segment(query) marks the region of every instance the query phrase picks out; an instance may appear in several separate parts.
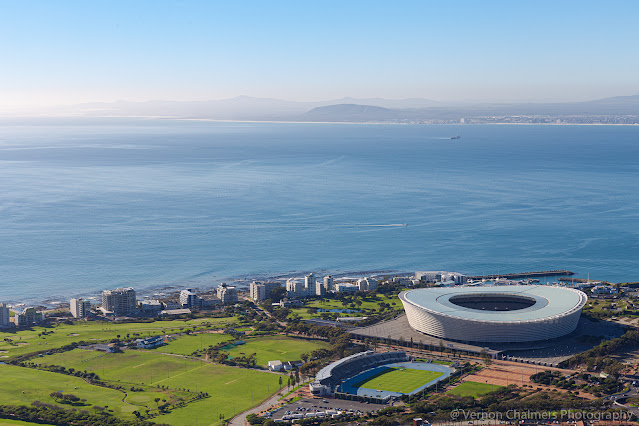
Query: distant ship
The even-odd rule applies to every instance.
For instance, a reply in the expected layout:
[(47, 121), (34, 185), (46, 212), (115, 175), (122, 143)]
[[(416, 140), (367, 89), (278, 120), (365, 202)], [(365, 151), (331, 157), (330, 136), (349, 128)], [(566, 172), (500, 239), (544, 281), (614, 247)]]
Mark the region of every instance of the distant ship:
[(450, 138), (452, 140), (460, 139), (462, 137), (459, 135), (457, 135)]

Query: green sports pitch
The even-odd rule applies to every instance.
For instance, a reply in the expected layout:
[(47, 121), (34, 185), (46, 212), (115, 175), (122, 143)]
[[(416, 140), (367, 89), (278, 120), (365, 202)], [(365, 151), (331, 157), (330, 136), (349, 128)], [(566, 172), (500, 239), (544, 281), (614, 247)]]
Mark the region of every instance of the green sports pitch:
[(395, 367), (384, 370), (371, 378), (369, 378), (355, 385), (356, 387), (408, 394), (422, 386), (436, 379), (444, 374), (443, 372), (432, 371), (403, 368), (399, 368)]

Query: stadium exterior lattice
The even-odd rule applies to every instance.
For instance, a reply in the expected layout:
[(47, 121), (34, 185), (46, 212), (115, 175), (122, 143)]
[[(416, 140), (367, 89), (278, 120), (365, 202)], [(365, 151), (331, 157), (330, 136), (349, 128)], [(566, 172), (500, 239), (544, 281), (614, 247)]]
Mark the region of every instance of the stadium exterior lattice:
[(403, 304), (409, 324), (414, 330), (443, 339), (464, 342), (524, 342), (553, 339), (570, 333), (576, 329), (583, 307), (587, 301), (587, 296), (581, 291), (563, 287), (535, 285), (516, 285), (512, 286), (444, 287), (409, 290), (400, 293), (399, 297)]

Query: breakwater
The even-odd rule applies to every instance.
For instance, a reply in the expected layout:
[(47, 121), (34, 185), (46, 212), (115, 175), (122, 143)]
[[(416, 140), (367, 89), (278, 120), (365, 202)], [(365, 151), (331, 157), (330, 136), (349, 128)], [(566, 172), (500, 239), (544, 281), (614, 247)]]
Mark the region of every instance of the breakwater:
[(517, 273), (501, 274), (493, 274), (477, 276), (469, 276), (466, 278), (475, 280), (486, 279), (492, 279), (505, 278), (509, 279), (524, 278), (540, 277), (545, 276), (574, 275), (574, 272), (567, 270), (548, 270), (546, 271), (537, 271)]

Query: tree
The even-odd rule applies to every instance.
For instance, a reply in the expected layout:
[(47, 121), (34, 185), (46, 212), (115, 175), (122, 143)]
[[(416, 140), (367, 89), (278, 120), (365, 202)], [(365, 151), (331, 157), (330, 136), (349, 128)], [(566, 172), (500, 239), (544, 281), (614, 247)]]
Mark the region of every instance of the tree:
[(159, 400), (160, 402), (161, 398), (157, 397), (155, 399), (154, 397), (154, 402), (159, 405)]

